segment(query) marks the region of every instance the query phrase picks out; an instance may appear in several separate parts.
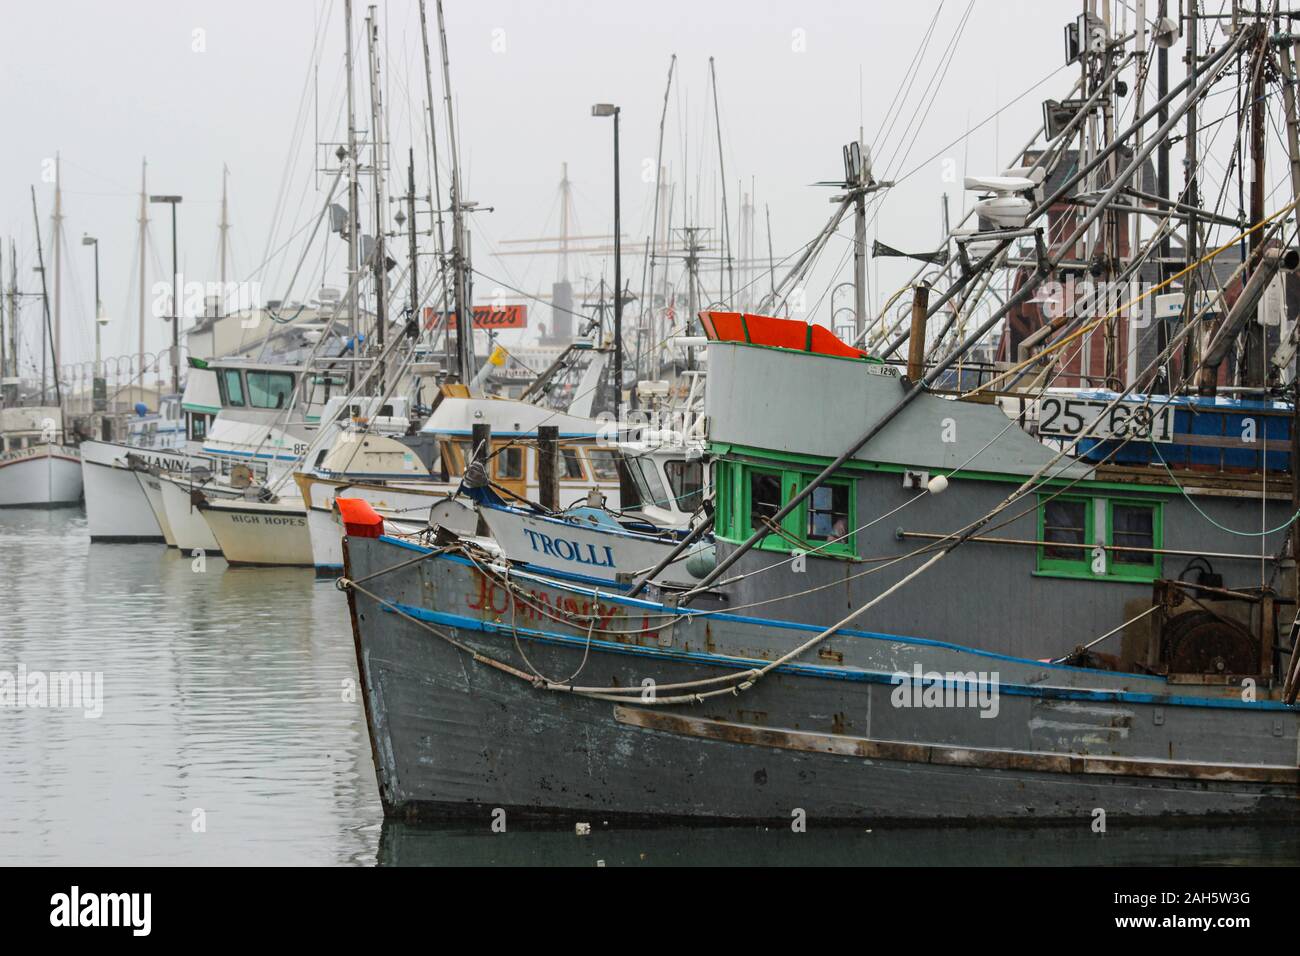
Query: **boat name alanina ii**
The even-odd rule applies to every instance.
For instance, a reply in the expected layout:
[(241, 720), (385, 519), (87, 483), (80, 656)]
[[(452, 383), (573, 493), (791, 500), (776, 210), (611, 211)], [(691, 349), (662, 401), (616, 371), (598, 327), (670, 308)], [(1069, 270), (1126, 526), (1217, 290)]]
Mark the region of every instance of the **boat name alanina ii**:
[[(443, 528), (403, 537), (361, 507), (346, 515), (344, 574), (380, 791), (387, 814), (408, 818), (481, 817), (494, 809), (586, 819), (788, 820), (795, 807), (822, 821), (1090, 819), (1095, 807), (1117, 817), (1298, 817), (1300, 778), (1290, 643), (1278, 632), (1280, 609), (1294, 605), (1294, 568), (1286, 547), (1291, 522), (1291, 405), (1282, 402), (1088, 392), (1107, 409), (1173, 406), (1172, 441), (1157, 444), (1135, 427), (1123, 435), (1086, 428), (1071, 442), (1030, 434), (1034, 421), (980, 395), (964, 396), (874, 372), (880, 361), (803, 322), (713, 311), (701, 316), (708, 336), (708, 504), (716, 540), (716, 566), (699, 579), (678, 585), (648, 572), (632, 584), (604, 585), (583, 574), (519, 566)], [(1250, 446), (1235, 439), (1249, 417), (1268, 439)], [(1233, 529), (1264, 531), (1245, 548)]]

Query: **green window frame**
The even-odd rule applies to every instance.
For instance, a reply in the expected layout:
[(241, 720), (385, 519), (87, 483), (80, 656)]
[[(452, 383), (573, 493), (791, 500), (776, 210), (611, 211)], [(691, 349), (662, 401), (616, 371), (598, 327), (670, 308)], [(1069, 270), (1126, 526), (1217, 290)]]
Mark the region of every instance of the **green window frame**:
[[(1107, 576), (1111, 577), (1144, 582), (1153, 582), (1161, 576), (1161, 555), (1118, 551), (1112, 550), (1119, 545), (1125, 545), (1161, 549), (1163, 545), (1162, 503), (1157, 501), (1121, 498), (1111, 498), (1107, 504)], [(1122, 509), (1136, 516), (1143, 511), (1150, 515), (1150, 535), (1133, 530), (1131, 526), (1118, 531), (1116, 525), (1116, 509)], [(1149, 536), (1150, 544), (1144, 543)]]
[[(1040, 495), (1037, 519), (1036, 573), (1045, 576), (1068, 577), (1092, 580), (1149, 583), (1159, 579), (1162, 569), (1161, 555), (1115, 550), (1121, 546), (1150, 547), (1157, 550), (1163, 548), (1163, 503), (1147, 499), (1044, 495)], [(1059, 522), (1049, 526), (1049, 510), (1055, 505), (1082, 509), (1082, 541), (1087, 547), (1053, 548), (1048, 536), (1052, 530), (1063, 531), (1080, 528), (1077, 523), (1065, 524), (1071, 517), (1058, 513), (1052, 520)], [(1105, 573), (1099, 575), (1094, 569), (1095, 550), (1100, 547), (1105, 551)], [(1143, 513), (1149, 515), (1149, 533), (1143, 529)], [(1117, 511), (1121, 522), (1117, 528)]]
[(1095, 542), (1094, 525), (1094, 507), (1091, 499), (1085, 497), (1044, 495), (1039, 497), (1039, 506), (1037, 510), (1037, 571), (1042, 572), (1054, 572), (1076, 576), (1093, 577), (1091, 570), (1092, 551), (1090, 547), (1052, 549), (1048, 534), (1053, 529), (1062, 530), (1077, 528), (1076, 524), (1065, 524), (1069, 517), (1063, 515), (1056, 520), (1060, 523), (1048, 526), (1049, 510), (1079, 507), (1083, 512), (1082, 544), (1090, 545)]
[[(783, 534), (773, 532), (763, 537), (757, 547), (764, 550), (789, 554), (797, 549), (831, 557), (856, 558), (857, 484), (854, 479), (837, 479), (825, 482), (823, 494), (814, 493), (780, 523)], [(778, 483), (779, 494), (770, 498), (771, 505), (782, 507), (813, 480), (814, 472), (719, 460), (713, 463), (715, 504), (718, 517), (714, 530), (720, 537), (734, 541), (744, 540), (757, 530), (754, 514), (755, 478), (766, 478)], [(841, 540), (829, 540), (842, 534)]]

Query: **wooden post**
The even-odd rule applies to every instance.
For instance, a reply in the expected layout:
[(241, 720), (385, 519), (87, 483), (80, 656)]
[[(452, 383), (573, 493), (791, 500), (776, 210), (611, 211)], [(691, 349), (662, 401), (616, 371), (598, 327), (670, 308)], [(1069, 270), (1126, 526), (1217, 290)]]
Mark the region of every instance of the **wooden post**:
[[(471, 451), (471, 460), (466, 466), (466, 476), (470, 477), (470, 468), (475, 464), (480, 465), (482, 472), (482, 482), (480, 486), (487, 484), (489, 468), (488, 460), (491, 446), (491, 424), (474, 424), (472, 428)], [(470, 485), (474, 486), (478, 482), (471, 480)]]
[(928, 305), (929, 284), (923, 280), (915, 286), (912, 307), (912, 316), (909, 340), (907, 374), (909, 380), (913, 382), (919, 381), (924, 374), (925, 346), (925, 335)]
[(559, 431), (558, 426), (543, 425), (538, 427), (538, 454), (539, 500), (542, 506), (551, 511), (559, 510), (558, 461), (558, 443)]

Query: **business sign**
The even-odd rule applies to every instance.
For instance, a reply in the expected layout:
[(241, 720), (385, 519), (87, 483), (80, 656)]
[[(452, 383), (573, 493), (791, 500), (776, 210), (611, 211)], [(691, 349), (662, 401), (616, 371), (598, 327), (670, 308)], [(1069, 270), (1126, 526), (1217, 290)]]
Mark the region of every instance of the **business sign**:
[[(524, 329), (527, 324), (527, 306), (522, 304), (500, 306), (482, 305), (473, 307), (473, 328), (483, 330)], [(441, 313), (432, 307), (424, 307), (424, 328), (429, 329), (434, 327), (440, 317), (445, 317), (454, 324), (454, 313)]]

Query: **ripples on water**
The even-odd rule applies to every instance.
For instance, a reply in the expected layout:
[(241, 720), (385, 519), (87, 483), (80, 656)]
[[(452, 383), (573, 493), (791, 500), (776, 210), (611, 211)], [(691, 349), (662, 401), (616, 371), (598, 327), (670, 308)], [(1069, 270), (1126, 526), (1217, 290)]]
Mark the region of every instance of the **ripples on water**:
[[(344, 684), (357, 678), (344, 595), (306, 570), (230, 569), (218, 558), (196, 573), (192, 560), (160, 545), (90, 545), (81, 512), (0, 510), (0, 669), (103, 671), (104, 715), (88, 720), (80, 711), (0, 710), (0, 859), (13, 863), (525, 865), (799, 864), (936, 865), (1297, 863), (1300, 859), (1300, 834), (1281, 828), (1118, 828), (1099, 836), (1086, 828), (1041, 830), (984, 828), (810, 831), (800, 835), (778, 828), (605, 831), (595, 819), (590, 837), (563, 831), (493, 833), (489, 830), (420, 828), (382, 822), (361, 702), (344, 700)], [(206, 833), (191, 829), (196, 808), (206, 813)]]
[[(6, 583), (0, 619), (0, 669), (103, 671), (104, 715), (89, 720), (78, 710), (0, 710), (0, 851), (11, 861), (85, 863), (332, 863), (373, 860), (381, 815), (360, 701), (344, 701), (344, 681), (355, 681), (355, 661), (343, 594), (305, 569), (229, 569), (221, 559), (209, 559), (200, 574), (180, 552), (157, 545), (89, 544), (82, 512), (0, 511), (0, 579)], [(206, 814), (206, 833), (191, 829), (196, 808)]]

